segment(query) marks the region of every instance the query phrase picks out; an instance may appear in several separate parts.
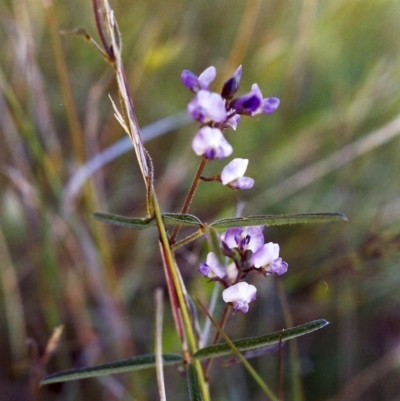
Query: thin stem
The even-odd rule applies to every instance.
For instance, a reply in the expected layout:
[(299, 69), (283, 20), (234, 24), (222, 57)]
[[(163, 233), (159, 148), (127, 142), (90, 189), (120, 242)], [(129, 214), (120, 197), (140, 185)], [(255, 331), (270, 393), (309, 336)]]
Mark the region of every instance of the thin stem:
[[(180, 275), (172, 252), (170, 248), (169, 241), (163, 221), (162, 216), (155, 193), (153, 192), (150, 200), (154, 209), (160, 236), (161, 248), (165, 265), (171, 275), (180, 309), (190, 350), (192, 354), (196, 352), (198, 348), (189, 313), (184, 296), (184, 290), (182, 287), (183, 283), (180, 279)], [(199, 377), (199, 381), (204, 401), (209, 401), (209, 396), (207, 383), (205, 379), (201, 363), (197, 360), (192, 360)], [(184, 360), (189, 361), (191, 360), (190, 353), (186, 350), (184, 350)]]
[[(222, 315), (220, 319), (219, 326), (219, 327), (224, 328), (228, 318), (230, 309), (230, 306), (226, 304)], [(210, 370), (213, 359), (208, 359), (205, 364), (204, 367), (204, 373), (206, 380), (210, 379), (208, 377), (209, 370)], [(216, 344), (219, 340), (221, 336), (220, 330), (219, 332), (218, 329), (213, 340), (212, 345)]]
[(162, 334), (163, 312), (163, 292), (162, 288), (157, 288), (155, 292), (156, 319), (155, 324), (156, 327), (155, 334), (156, 332), (155, 339), (156, 369), (158, 386), (160, 401), (166, 401), (165, 384), (163, 370), (162, 347)]
[[(181, 210), (182, 214), (188, 212), (190, 205), (193, 199), (194, 195), (201, 180), (201, 176), (203, 172), (208, 160), (203, 156), (199, 165), (184, 203)], [(170, 238), (170, 244), (173, 244), (175, 241), (180, 229), (180, 225), (176, 225), (173, 230), (172, 234)]]
[[(302, 384), (298, 369), (299, 355), (297, 343), (296, 339), (289, 342), (289, 346), (291, 374), (291, 383), (293, 391), (292, 393), (292, 397), (294, 401), (303, 401), (304, 399)], [(277, 276), (275, 280), (277, 285), (278, 293), (281, 304), (283, 311), (285, 323), (287, 327), (294, 327), (293, 318), (290, 309), (286, 294), (281, 280)]]
[(198, 304), (203, 311), (211, 321), (221, 335), (225, 340), (227, 344), (228, 344), (249, 373), (254, 379), (264, 393), (269, 397), (271, 401), (281, 401), (277, 397), (272, 391), (261, 377), (249, 363), (239, 350), (236, 348), (234, 344), (223, 330), (208, 312), (206, 308), (201, 303), (198, 299), (197, 301)]

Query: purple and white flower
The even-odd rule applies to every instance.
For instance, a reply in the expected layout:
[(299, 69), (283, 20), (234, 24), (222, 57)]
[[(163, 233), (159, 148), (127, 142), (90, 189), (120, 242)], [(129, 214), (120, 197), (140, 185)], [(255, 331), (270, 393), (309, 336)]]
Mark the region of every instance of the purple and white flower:
[(199, 90), (196, 96), (188, 103), (187, 110), (191, 117), (201, 123), (206, 124), (211, 122), (224, 123), (227, 119), (227, 113), (225, 107), (225, 102), (219, 94), (207, 91), (208, 90)]
[(253, 84), (250, 92), (236, 99), (231, 102), (231, 106), (235, 109), (238, 114), (248, 115), (253, 116), (257, 114), (272, 114), (278, 107), (280, 103), (279, 99), (274, 97), (263, 98), (260, 88), (257, 84)]
[(226, 270), (219, 262), (217, 257), (215, 253), (211, 252), (209, 252), (207, 256), (206, 262), (201, 263), (200, 265), (199, 272), (204, 276), (212, 279), (213, 278), (222, 278), (226, 276)]
[(216, 71), (215, 67), (211, 66), (205, 70), (197, 77), (194, 73), (188, 70), (183, 70), (181, 76), (181, 82), (188, 88), (193, 92), (196, 93), (200, 90), (209, 90), (209, 86), (211, 82), (215, 79), (216, 75)]
[(279, 253), (280, 249), (279, 245), (275, 243), (270, 242), (265, 244), (252, 255), (250, 259), (250, 264), (257, 268), (261, 268), (265, 274), (276, 274), (281, 275), (287, 272), (288, 268), (288, 264), (279, 257)]
[(249, 160), (247, 159), (236, 158), (224, 167), (220, 175), (222, 184), (228, 186), (233, 189), (248, 189), (252, 188), (254, 184), (254, 180), (249, 177), (244, 177), (244, 174), (247, 168)]
[(264, 245), (264, 238), (261, 226), (253, 226), (251, 227), (245, 227), (231, 228), (226, 231), (226, 233), (221, 235), (221, 240), (225, 246), (229, 249), (238, 249), (242, 253), (248, 250), (250, 250), (254, 253)]
[(245, 313), (249, 310), (249, 303), (255, 300), (257, 291), (256, 287), (245, 282), (240, 282), (228, 288), (223, 291), (222, 294), (223, 300), (227, 303), (233, 303), (233, 308), (237, 311), (241, 311)]
[(228, 143), (220, 130), (216, 128), (206, 127), (201, 128), (193, 139), (192, 144), (192, 148), (197, 155), (202, 156), (210, 160), (218, 158), (218, 159), (222, 159), (231, 155), (233, 151), (232, 146)]

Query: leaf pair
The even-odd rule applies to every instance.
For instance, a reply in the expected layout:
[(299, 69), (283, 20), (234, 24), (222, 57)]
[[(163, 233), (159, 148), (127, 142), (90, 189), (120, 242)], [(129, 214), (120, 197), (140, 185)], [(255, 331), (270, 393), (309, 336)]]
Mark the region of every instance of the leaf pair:
[[(41, 385), (46, 385), (52, 383), (62, 382), (93, 377), (105, 376), (107, 375), (151, 368), (155, 367), (155, 354), (149, 354), (90, 367), (61, 371), (48, 376), (41, 380)], [(304, 335), (325, 327), (328, 323), (325, 319), (320, 319), (302, 325), (276, 332), (263, 336), (238, 340), (233, 342), (236, 348), (241, 352), (249, 351), (263, 348)], [(194, 359), (201, 360), (211, 358), (215, 358), (232, 354), (233, 351), (227, 343), (222, 343), (202, 348), (193, 355)], [(181, 364), (183, 361), (182, 355), (176, 354), (168, 353), (163, 355), (163, 362), (164, 366)]]

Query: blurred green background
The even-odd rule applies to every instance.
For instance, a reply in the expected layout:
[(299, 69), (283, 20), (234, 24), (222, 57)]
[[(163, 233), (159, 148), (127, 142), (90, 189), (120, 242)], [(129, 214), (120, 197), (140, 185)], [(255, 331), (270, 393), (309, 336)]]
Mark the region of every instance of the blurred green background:
[[(245, 94), (256, 81), (266, 96), (279, 96), (282, 105), (274, 115), (243, 119), (238, 131), (226, 135), (235, 150), (233, 156), (251, 159), (247, 173), (257, 181), (252, 191), (237, 193), (215, 183), (202, 184), (190, 210), (205, 221), (233, 215), (238, 204), (244, 207), (242, 215), (267, 213), (344, 212), (350, 222), (310, 226), (288, 226), (264, 230), (267, 240), (280, 243), (282, 258), (289, 263), (289, 272), (278, 280), (270, 278), (257, 282), (258, 296), (247, 315), (231, 316), (227, 330), (232, 339), (263, 334), (286, 328), (279, 288), (284, 288), (294, 326), (322, 317), (330, 321), (329, 327), (298, 339), (300, 371), (305, 400), (400, 401), (399, 361), (400, 343), (400, 191), (400, 2), (393, 0), (297, 0), (191, 0), (114, 0), (112, 4), (123, 38), (123, 56), (140, 126), (183, 111), (192, 95), (180, 84), (180, 72), (186, 68), (198, 74), (211, 64), (217, 68), (216, 92), (240, 63), (244, 69), (240, 92)], [(58, 34), (59, 30), (85, 29), (98, 41), (90, 1), (0, 0), (0, 295), (0, 398), (6, 400), (153, 400), (158, 398), (154, 371), (146, 371), (54, 385), (38, 390), (37, 383), (44, 374), (153, 352), (154, 312), (153, 292), (156, 287), (165, 286), (155, 229), (139, 232), (105, 225), (91, 218), (95, 210), (134, 216), (145, 216), (145, 190), (133, 151), (125, 154), (97, 171), (78, 192), (68, 192), (68, 184), (81, 165), (125, 135), (113, 115), (108, 95), (117, 97), (111, 68), (82, 37)], [(193, 123), (146, 143), (155, 165), (156, 189), (164, 211), (178, 211), (198, 162), (189, 146), (198, 126)], [(262, 400), (262, 394), (240, 365), (222, 367), (214, 363), (211, 386), (212, 400)], [(198, 260), (206, 257), (207, 245), (200, 239), (176, 255), (190, 292), (207, 303), (213, 286), (197, 273)], [(272, 388), (277, 388), (278, 354), (273, 353), (251, 361)], [(166, 368), (167, 395), (170, 400), (187, 400), (185, 378), (174, 368)], [(167, 352), (180, 351), (166, 302), (163, 349)], [(287, 346), (282, 350), (286, 400), (291, 400), (289, 356)], [(58, 347), (52, 356), (45, 349), (55, 327), (65, 325)], [(214, 162), (207, 167), (207, 175), (218, 174), (224, 162)]]

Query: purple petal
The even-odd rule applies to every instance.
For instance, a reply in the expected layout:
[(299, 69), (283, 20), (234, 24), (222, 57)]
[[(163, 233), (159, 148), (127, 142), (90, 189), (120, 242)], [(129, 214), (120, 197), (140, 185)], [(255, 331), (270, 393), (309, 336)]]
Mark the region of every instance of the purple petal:
[(273, 97), (269, 97), (264, 99), (263, 99), (261, 107), (261, 113), (266, 114), (271, 114), (276, 111), (280, 103), (280, 100), (277, 98)]
[(181, 82), (194, 93), (198, 92), (200, 89), (198, 78), (194, 73), (188, 70), (183, 70), (181, 74)]
[(288, 269), (288, 264), (280, 258), (276, 258), (278, 259), (273, 260), (268, 270), (266, 270), (266, 273), (273, 274), (281, 275), (286, 273)]
[(251, 189), (254, 185), (254, 179), (253, 179), (249, 177), (241, 177), (229, 183), (229, 187), (239, 190), (244, 190)]
[(237, 91), (238, 90), (242, 74), (242, 66), (239, 66), (230, 79), (224, 84), (221, 94), (221, 96), (225, 99), (229, 100), (233, 98)]
[(231, 249), (238, 248), (242, 251), (250, 250), (253, 252), (255, 252), (264, 245), (264, 238), (261, 226), (254, 226), (256, 227), (232, 228), (228, 229), (224, 237), (224, 243)]

